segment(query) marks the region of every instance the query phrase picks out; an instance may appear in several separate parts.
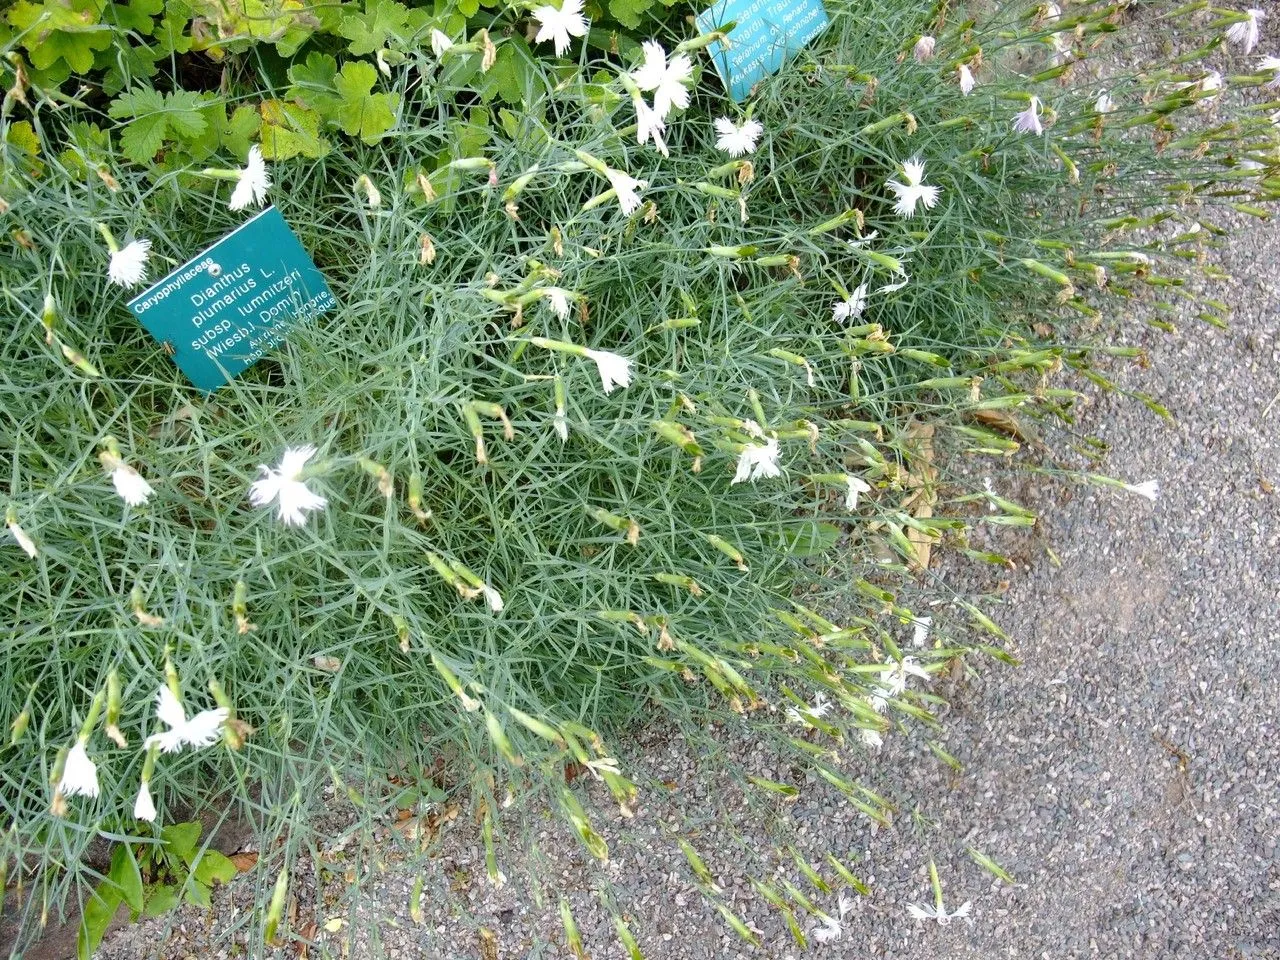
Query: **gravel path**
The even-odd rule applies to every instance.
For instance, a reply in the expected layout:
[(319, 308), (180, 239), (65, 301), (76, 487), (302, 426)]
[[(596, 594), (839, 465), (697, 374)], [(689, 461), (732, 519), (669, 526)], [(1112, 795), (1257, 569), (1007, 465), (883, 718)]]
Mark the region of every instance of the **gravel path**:
[[(891, 737), (866, 774), (901, 810), (893, 829), (880, 829), (812, 783), (771, 824), (744, 835), (744, 825), (770, 819), (741, 809), (742, 793), (697, 771), (709, 744), (681, 739), (636, 743), (636, 759), (671, 795), (648, 803), (634, 822), (604, 822), (613, 855), (606, 869), (584, 862), (576, 843), (545, 817), (545, 831), (507, 839), (501, 865), (511, 880), (499, 890), (487, 881), (477, 830), (460, 819), (446, 829), (428, 867), (412, 867), (397, 836), (346, 835), (340, 821), (322, 863), (305, 862), (295, 879), (298, 930), (314, 924), (312, 956), (568, 958), (558, 910), (564, 896), (593, 957), (621, 957), (607, 903), (624, 911), (647, 957), (661, 960), (802, 955), (777, 912), (752, 892), (748, 877), (789, 876), (819, 907), (836, 913), (835, 897), (810, 888), (779, 846), (789, 838), (816, 864), (828, 848), (840, 852), (872, 889), (850, 909), (841, 940), (809, 947), (813, 955), (931, 960), (939, 957), (1280, 958), (1280, 598), (1280, 437), (1280, 319), (1275, 274), (1280, 238), (1270, 226), (1242, 221), (1226, 255), (1235, 314), (1229, 332), (1212, 331), (1189, 319), (1174, 338), (1130, 321), (1123, 341), (1149, 348), (1154, 364), (1125, 373), (1124, 384), (1161, 398), (1178, 420), (1168, 425), (1136, 402), (1103, 398), (1086, 417), (1087, 427), (1111, 445), (1105, 471), (1128, 481), (1160, 480), (1157, 502), (1098, 488), (1021, 485), (1014, 495), (1047, 514), (1038, 531), (1014, 546), (1030, 565), (1012, 576), (997, 616), (1015, 639), (1021, 668), (987, 667), (946, 692), (951, 703), (942, 744), (965, 764), (958, 774), (936, 760), (919, 734)], [(243, 882), (219, 893), (214, 914), (193, 910), (119, 932), (100, 952), (101, 958), (244, 956), (240, 928), (252, 913), (253, 885)], [(725, 892), (722, 899), (761, 935), (765, 948), (751, 951), (708, 906), (665, 827), (675, 823), (692, 839)], [(931, 899), (925, 865), (936, 861), (950, 908), (971, 900), (973, 922), (941, 926), (908, 919), (903, 905)], [(746, 742), (730, 748), (751, 772), (787, 779)], [(969, 844), (996, 858), (1018, 881), (1003, 884), (971, 862)], [(420, 870), (425, 878), (421, 924), (409, 915), (410, 890)], [(1000, 572), (972, 582), (974, 595), (999, 589)], [(529, 881), (529, 866), (549, 881)]]

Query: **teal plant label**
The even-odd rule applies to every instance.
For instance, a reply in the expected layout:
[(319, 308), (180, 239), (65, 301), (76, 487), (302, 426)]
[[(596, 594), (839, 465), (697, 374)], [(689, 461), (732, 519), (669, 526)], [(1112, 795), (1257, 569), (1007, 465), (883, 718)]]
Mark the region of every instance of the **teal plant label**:
[(779, 70), (787, 58), (805, 46), (825, 29), (829, 21), (821, 0), (719, 0), (697, 17), (697, 26), (705, 34), (730, 23), (737, 24), (729, 34), (729, 47), (718, 41), (708, 47), (719, 76), (734, 100), (740, 103), (747, 98), (752, 87), (762, 78)]
[(209, 392), (225, 384), (279, 344), (295, 325), (309, 321), (338, 305), (324, 278), (274, 205), (269, 207), (144, 291), (127, 304), (147, 330), (167, 347), (178, 366), (197, 388)]

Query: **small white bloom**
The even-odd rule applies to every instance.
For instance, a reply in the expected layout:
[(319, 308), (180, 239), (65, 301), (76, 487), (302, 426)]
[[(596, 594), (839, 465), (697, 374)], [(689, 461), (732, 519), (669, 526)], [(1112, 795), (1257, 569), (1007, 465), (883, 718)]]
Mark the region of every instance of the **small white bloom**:
[(1269, 71), (1273, 73), (1273, 79), (1266, 85), (1270, 89), (1275, 89), (1280, 88), (1280, 57), (1272, 56), (1267, 55), (1261, 58), (1259, 65), (1259, 69), (1263, 71)]
[(936, 38), (926, 35), (920, 37), (915, 44), (913, 50), (913, 55), (917, 62), (925, 62), (933, 57), (936, 44)]
[(539, 22), (539, 29), (535, 37), (537, 44), (553, 39), (556, 56), (563, 56), (570, 46), (573, 38), (586, 36), (589, 21), (582, 15), (583, 5), (582, 0), (563, 0), (559, 9), (549, 4), (533, 8), (532, 17)]
[(871, 232), (856, 239), (846, 241), (846, 244), (852, 249), (859, 249), (865, 247), (878, 237), (878, 231), (872, 230)]
[(641, 203), (638, 191), (648, 188), (647, 181), (637, 179), (622, 171), (606, 168), (606, 175), (616, 194), (620, 208), (623, 214), (628, 216), (636, 211)]
[(948, 925), (952, 919), (961, 918), (972, 924), (970, 916), (971, 908), (971, 903), (967, 901), (953, 912), (949, 913), (941, 906), (922, 906), (915, 904), (907, 904), (907, 910), (911, 917), (920, 920), (934, 920), (940, 925)]
[(963, 95), (969, 95), (974, 88), (976, 82), (971, 70), (967, 64), (960, 64), (957, 69), (959, 77), (959, 84)]
[(905, 184), (894, 180), (889, 180), (886, 185), (891, 189), (897, 198), (894, 210), (900, 216), (911, 217), (915, 215), (917, 202), (923, 202), (925, 208), (930, 209), (937, 203), (940, 193), (940, 187), (923, 184), (924, 164), (918, 157), (908, 160), (903, 166)]
[(569, 294), (565, 289), (557, 287), (543, 288), (543, 293), (547, 298), (549, 306), (555, 315), (561, 319), (567, 319), (570, 311)]
[(38, 554), (38, 550), (36, 545), (32, 539), (15, 519), (6, 519), (6, 525), (17, 544), (22, 548), (29, 558), (35, 558)]
[(98, 797), (100, 791), (96, 766), (88, 756), (85, 744), (78, 740), (68, 753), (65, 763), (63, 774), (57, 789), (66, 797), (81, 795), (92, 798)]
[(883, 745), (883, 738), (880, 732), (874, 729), (868, 728), (859, 728), (859, 735), (864, 745), (873, 750), (879, 750)]
[(280, 519), (288, 526), (302, 526), (306, 520), (306, 512), (321, 509), (327, 505), (326, 498), (312, 492), (299, 477), (307, 462), (316, 454), (316, 447), (308, 445), (300, 448), (289, 448), (284, 451), (279, 468), (258, 467), (264, 476), (252, 484), (249, 495), (250, 502), (256, 506), (265, 506), (278, 499)]
[(764, 445), (749, 443), (745, 445), (738, 458), (736, 471), (732, 484), (749, 480), (753, 482), (762, 478), (773, 478), (781, 475), (778, 459), (780, 454), (779, 442), (776, 437), (770, 437)]
[(758, 142), (764, 131), (763, 124), (753, 119), (745, 121), (741, 126), (736, 125), (727, 116), (716, 119), (714, 125), (718, 135), (716, 144), (717, 148), (733, 157), (738, 157), (756, 150)]
[(136, 506), (145, 505), (154, 492), (150, 484), (132, 467), (112, 452), (103, 452), (100, 456), (101, 461), (109, 473), (116, 492), (127, 505)]
[(848, 511), (856, 510), (860, 494), (868, 492), (872, 489), (870, 485), (860, 478), (853, 474), (846, 474), (847, 491), (845, 504)]
[(498, 591), (487, 584), (482, 586), (482, 591), (488, 605), (493, 613), (501, 612), (504, 608), (504, 601)]
[(430, 44), (434, 55), (438, 58), (442, 57), (445, 52), (453, 47), (453, 42), (449, 36), (437, 28), (433, 28), (430, 33)]
[(135, 470), (126, 464), (112, 472), (111, 477), (114, 487), (121, 498), (131, 506), (140, 506), (145, 504), (154, 491), (148, 482)]
[(881, 670), (879, 682), (884, 692), (891, 697), (897, 697), (905, 691), (907, 684), (907, 676), (912, 675), (927, 680), (931, 678), (929, 674), (913, 657), (905, 657), (900, 661), (892, 661)]
[(1245, 11), (1246, 20), (1232, 24), (1227, 31), (1228, 40), (1240, 46), (1246, 55), (1250, 54), (1258, 43), (1260, 31), (1259, 22), (1265, 16), (1264, 11), (1258, 8), (1251, 8)]
[(134, 287), (146, 278), (147, 263), (152, 242), (148, 239), (140, 239), (131, 242), (121, 249), (111, 253), (108, 269), (108, 278), (110, 282), (125, 287)]
[(1013, 119), (1013, 130), (1017, 133), (1031, 133), (1038, 136), (1042, 134), (1044, 129), (1039, 116), (1040, 103), (1039, 98), (1033, 95), (1027, 109), (1015, 115)]
[(162, 685), (157, 695), (156, 715), (170, 730), (151, 735), (143, 742), (146, 749), (156, 744), (165, 753), (179, 752), (185, 745), (197, 749), (209, 746), (218, 738), (223, 724), (230, 713), (224, 708), (202, 711), (188, 720), (181, 705), (167, 686)]
[(891, 293), (901, 289), (908, 285), (910, 281), (909, 277), (904, 274), (901, 281), (881, 287), (876, 293)]
[(922, 647), (925, 643), (930, 635), (933, 617), (928, 616), (912, 618), (912, 623), (914, 628), (912, 640), (913, 647)]
[(852, 293), (848, 299), (836, 303), (833, 307), (833, 321), (842, 322), (857, 318), (865, 309), (868, 293), (868, 286), (864, 283), (859, 285)]
[(1159, 480), (1151, 480), (1136, 484), (1123, 484), (1123, 489), (1129, 492), (1140, 496), (1154, 502), (1157, 498), (1159, 491)]
[(1222, 74), (1218, 71), (1212, 71), (1199, 82), (1199, 87), (1204, 93), (1216, 95), (1223, 88), (1224, 84)]
[(632, 361), (628, 358), (612, 352), (587, 349), (584, 355), (596, 363), (604, 392), (610, 394), (615, 386), (627, 387), (630, 383)]
[(842, 922), (838, 919), (822, 913), (820, 925), (812, 930), (812, 936), (815, 941), (823, 944), (838, 941), (843, 935), (844, 931)]
[(788, 721), (795, 723), (807, 723), (806, 715), (814, 717), (822, 717), (829, 713), (834, 706), (828, 698), (819, 691), (815, 696), (813, 705), (805, 707), (803, 712), (792, 705), (786, 708), (785, 715)]
[(654, 92), (654, 110), (665, 120), (673, 107), (683, 109), (688, 106), (690, 93), (686, 83), (692, 77), (693, 63), (687, 54), (677, 53), (668, 60), (666, 52), (660, 43), (650, 40), (643, 43), (644, 62), (631, 76), (640, 89)]
[(260, 206), (266, 201), (267, 192), (271, 185), (271, 180), (259, 145), (253, 145), (249, 152), (246, 165), (240, 172), (239, 178), (229, 202), (229, 210), (240, 211), (251, 205)]
[(665, 139), (665, 120), (641, 97), (637, 96), (634, 100), (637, 120), (637, 141), (641, 146), (652, 139), (656, 149), (664, 156), (669, 156), (669, 151)]
[(553, 420), (553, 428), (563, 444), (567, 441), (569, 433), (569, 428), (565, 408), (562, 406), (558, 405)]
[(1105, 115), (1114, 112), (1116, 108), (1114, 103), (1107, 92), (1103, 91), (1098, 97), (1094, 106), (1095, 112), (1101, 115)]
[(136, 798), (133, 813), (135, 819), (154, 822), (157, 814), (148, 783), (142, 782)]

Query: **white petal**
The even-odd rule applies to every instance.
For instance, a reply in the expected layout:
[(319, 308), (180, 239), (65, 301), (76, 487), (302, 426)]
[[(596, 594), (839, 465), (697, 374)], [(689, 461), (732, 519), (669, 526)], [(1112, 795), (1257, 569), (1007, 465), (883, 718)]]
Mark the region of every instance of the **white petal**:
[(110, 473), (113, 484), (119, 496), (130, 506), (140, 506), (145, 504), (154, 491), (150, 485), (137, 471), (125, 464), (122, 464)]
[(297, 480), (308, 461), (316, 454), (317, 450), (314, 445), (306, 445), (298, 448), (287, 448), (282, 456), (279, 471), (287, 480)]
[(183, 726), (186, 722), (185, 713), (179, 702), (167, 685), (161, 685), (157, 695), (156, 715), (167, 727), (176, 728)]
[(662, 81), (667, 69), (665, 49), (656, 41), (649, 40), (642, 43), (643, 61), (641, 66), (632, 73), (632, 78), (639, 88), (646, 91), (656, 90)]
[(21, 526), (15, 522), (9, 522), (7, 525), (10, 532), (14, 539), (29, 557), (34, 559), (38, 554), (38, 550), (33, 540)]
[(482, 587), (482, 591), (491, 610), (496, 613), (501, 612), (504, 608), (504, 603), (503, 599), (497, 590), (486, 584)]
[(596, 362), (604, 393), (610, 394), (615, 386), (627, 387), (630, 383), (631, 369), (631, 360), (618, 354), (607, 351), (586, 350), (584, 355)]
[(906, 909), (912, 918), (920, 920), (925, 920), (936, 919), (936, 915), (933, 910), (914, 904), (908, 904)]
[(846, 474), (847, 489), (846, 500), (846, 509), (852, 511), (857, 508), (858, 500), (861, 493), (869, 492), (871, 489), (870, 485), (860, 478), (853, 474)]
[(914, 646), (919, 647), (924, 645), (931, 631), (932, 617), (925, 616), (913, 618), (912, 622), (914, 626), (912, 642)]
[(314, 493), (301, 481), (283, 480), (280, 485), (278, 497), (280, 519), (288, 526), (303, 526), (306, 521), (306, 512), (321, 509), (327, 505), (327, 499), (323, 496)]
[(78, 740), (68, 753), (59, 787), (64, 796), (70, 797), (80, 795), (95, 799), (99, 794), (99, 785), (95, 763), (88, 757), (85, 745)]
[(140, 786), (133, 809), (133, 815), (135, 819), (151, 822), (155, 821), (157, 814), (148, 784), (143, 782)]
[(229, 714), (228, 710), (223, 708), (199, 712), (186, 723), (171, 732), (184, 745), (198, 749), (208, 746), (217, 740), (221, 733), (221, 729)]
[(108, 269), (108, 280), (120, 286), (131, 287), (143, 281), (146, 275), (146, 265), (151, 245), (149, 238), (133, 241), (120, 250), (111, 254)]
[(158, 746), (162, 752), (171, 753), (180, 751), (182, 747), (181, 726), (177, 729), (151, 735), (144, 742), (144, 748), (149, 749), (153, 746)]
[(975, 87), (975, 79), (970, 68), (964, 64), (958, 66), (959, 80), (959, 84), (963, 95), (969, 95)]

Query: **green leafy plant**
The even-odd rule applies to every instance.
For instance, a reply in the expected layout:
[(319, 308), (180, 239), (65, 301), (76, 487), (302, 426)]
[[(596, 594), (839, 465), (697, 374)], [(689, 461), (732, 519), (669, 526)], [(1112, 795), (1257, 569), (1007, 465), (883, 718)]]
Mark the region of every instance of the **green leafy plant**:
[(77, 941), (77, 955), (83, 960), (88, 960), (97, 949), (122, 903), (128, 906), (131, 922), (143, 917), (158, 917), (175, 909), (183, 902), (209, 908), (213, 884), (230, 882), (238, 872), (234, 863), (218, 851), (199, 846), (203, 827), (198, 821), (168, 825), (159, 829), (155, 840), (143, 843), (119, 842), (113, 847), (109, 871), (90, 893), (83, 906)]

